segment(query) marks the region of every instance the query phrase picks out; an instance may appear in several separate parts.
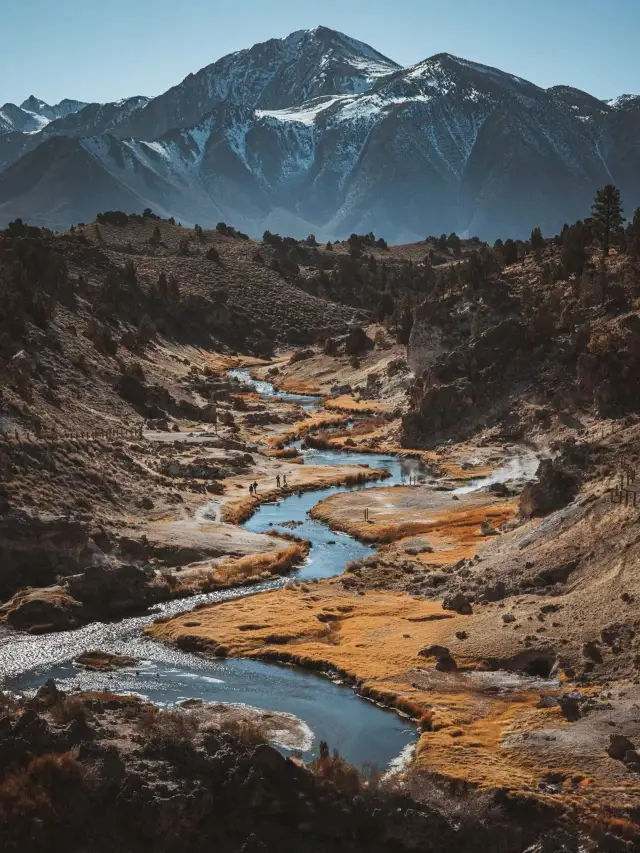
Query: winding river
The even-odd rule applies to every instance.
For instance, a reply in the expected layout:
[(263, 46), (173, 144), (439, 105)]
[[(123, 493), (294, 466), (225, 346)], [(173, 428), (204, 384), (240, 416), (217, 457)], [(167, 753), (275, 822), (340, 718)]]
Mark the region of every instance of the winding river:
[[(160, 604), (147, 614), (108, 623), (93, 623), (77, 630), (35, 637), (7, 631), (0, 632), (0, 687), (15, 693), (30, 693), (51, 677), (65, 690), (107, 690), (141, 695), (164, 707), (188, 699), (243, 704), (291, 714), (305, 722), (308, 732), (302, 753), (306, 759), (313, 757), (319, 740), (325, 739), (355, 766), (374, 761), (382, 768), (391, 765), (416, 739), (415, 727), (397, 714), (359, 698), (352, 689), (300, 668), (240, 659), (211, 660), (148, 640), (141, 630), (159, 617), (186, 611), (201, 603), (227, 600), (284, 585), (287, 579), (279, 578), (252, 587), (221, 591)], [(277, 504), (263, 504), (244, 526), (252, 531), (288, 530), (280, 525), (287, 521), (302, 521), (295, 533), (313, 542), (308, 560), (297, 573), (298, 578), (310, 580), (339, 574), (348, 560), (371, 553), (371, 549), (349, 536), (337, 534), (306, 516), (309, 509), (320, 499), (343, 489), (338, 487), (286, 497)], [(307, 450), (309, 464), (333, 465), (361, 463), (389, 469), (391, 477), (385, 483), (400, 483), (409, 471), (403, 462), (386, 455), (362, 455)], [(76, 668), (72, 659), (89, 648), (134, 656), (139, 662), (137, 667), (110, 673), (95, 673)], [(247, 372), (232, 372), (264, 397), (277, 396), (311, 409), (319, 399), (304, 395), (277, 393), (271, 384), (251, 380)]]
[[(291, 714), (305, 722), (309, 732), (302, 750), (304, 758), (310, 758), (322, 738), (357, 767), (368, 761), (388, 768), (416, 739), (415, 727), (395, 713), (359, 698), (352, 689), (299, 668), (241, 659), (211, 660), (148, 640), (141, 630), (157, 618), (189, 610), (200, 603), (228, 600), (283, 585), (287, 579), (277, 578), (255, 586), (200, 595), (159, 605), (147, 614), (110, 623), (93, 623), (77, 630), (36, 637), (5, 631), (0, 634), (0, 688), (18, 693), (28, 693), (53, 677), (63, 689), (104, 690), (141, 695), (164, 707), (188, 699), (243, 704)], [(275, 504), (263, 504), (244, 526), (251, 531), (287, 530), (283, 522), (301, 522), (294, 532), (313, 543), (306, 564), (296, 572), (300, 579), (311, 580), (340, 574), (347, 561), (371, 554), (371, 548), (344, 534), (336, 534), (307, 514), (316, 502), (345, 488), (337, 487), (287, 497)], [(390, 475), (384, 485), (401, 484), (416, 468), (416, 462), (385, 455), (310, 450), (303, 451), (310, 465), (364, 464), (387, 469)], [(75, 667), (72, 659), (89, 648), (134, 656), (139, 662), (138, 667), (110, 673), (92, 673)], [(232, 375), (265, 397), (278, 396), (311, 409), (318, 399), (303, 395), (279, 393), (268, 383), (252, 380), (247, 371), (231, 371)], [(513, 461), (490, 479), (470, 484), (464, 490), (530, 473), (529, 468), (538, 464), (535, 458), (527, 462)]]

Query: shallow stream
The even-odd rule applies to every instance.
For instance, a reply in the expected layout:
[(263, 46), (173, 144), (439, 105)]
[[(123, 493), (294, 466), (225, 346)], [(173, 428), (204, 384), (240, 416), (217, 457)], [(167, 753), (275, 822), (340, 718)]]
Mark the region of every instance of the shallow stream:
[[(310, 731), (303, 753), (309, 759), (322, 738), (356, 766), (372, 761), (382, 768), (389, 766), (416, 738), (415, 726), (394, 713), (359, 698), (352, 689), (299, 668), (239, 659), (211, 660), (145, 639), (142, 629), (160, 616), (188, 611), (199, 603), (227, 600), (282, 586), (287, 580), (279, 578), (251, 587), (200, 595), (159, 605), (147, 614), (110, 623), (93, 623), (78, 630), (36, 637), (0, 630), (0, 688), (21, 694), (33, 691), (51, 677), (64, 689), (102, 690), (138, 694), (164, 706), (194, 698), (215, 702), (238, 703), (292, 714), (305, 722)], [(302, 581), (329, 577), (341, 573), (347, 561), (370, 554), (372, 549), (347, 535), (335, 533), (309, 517), (307, 512), (320, 500), (346, 488), (336, 487), (289, 496), (274, 504), (263, 504), (244, 525), (249, 531), (290, 530), (283, 522), (302, 522), (292, 532), (313, 542), (307, 562), (295, 573)], [(303, 452), (310, 465), (364, 464), (389, 471), (390, 476), (383, 485), (401, 484), (418, 471), (416, 461), (378, 454), (309, 450)], [(89, 648), (130, 655), (140, 661), (138, 667), (110, 673), (91, 673), (75, 667), (72, 659)], [(312, 408), (318, 400), (301, 395), (278, 394), (269, 383), (253, 381), (245, 370), (230, 372), (265, 397), (278, 396)], [(462, 487), (465, 491), (502, 479), (511, 479), (516, 471), (529, 470), (533, 462), (513, 462), (491, 478)], [(374, 487), (375, 483), (357, 488)]]

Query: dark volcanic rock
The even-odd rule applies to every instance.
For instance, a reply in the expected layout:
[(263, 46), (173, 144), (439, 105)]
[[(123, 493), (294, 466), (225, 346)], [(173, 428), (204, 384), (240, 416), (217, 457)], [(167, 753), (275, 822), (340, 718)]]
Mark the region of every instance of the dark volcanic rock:
[(89, 541), (88, 531), (81, 523), (53, 515), (36, 516), (22, 510), (15, 510), (0, 516), (0, 600), (7, 598), (20, 588), (45, 586), (54, 582), (57, 576), (73, 574), (82, 568), (82, 555)]
[(566, 465), (560, 460), (545, 459), (541, 461), (537, 471), (537, 481), (526, 485), (520, 497), (520, 516), (526, 519), (546, 515), (569, 504), (577, 494), (581, 483), (581, 477), (576, 468)]
[(132, 565), (121, 564), (110, 566), (91, 566), (82, 574), (70, 578), (67, 583), (70, 594), (84, 605), (94, 614), (110, 615), (143, 608), (162, 596), (163, 588), (153, 586), (144, 570)]
[(452, 610), (464, 615), (469, 615), (473, 613), (471, 603), (467, 597), (461, 592), (457, 592), (446, 596), (442, 603), (442, 608), (445, 610)]

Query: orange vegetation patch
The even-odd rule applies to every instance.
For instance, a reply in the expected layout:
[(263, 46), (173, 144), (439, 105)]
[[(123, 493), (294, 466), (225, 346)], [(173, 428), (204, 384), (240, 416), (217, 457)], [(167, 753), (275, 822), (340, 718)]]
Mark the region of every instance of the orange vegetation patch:
[(270, 576), (283, 574), (289, 571), (306, 557), (310, 546), (308, 542), (294, 542), (279, 550), (249, 555), (237, 559), (230, 558), (223, 561), (216, 566), (209, 576), (210, 584), (216, 587), (233, 586), (252, 580), (256, 581)]
[[(444, 619), (428, 619), (443, 614), (440, 605), (391, 591), (368, 593), (363, 596), (344, 592), (339, 581), (331, 580), (312, 585), (291, 587), (238, 600), (227, 606), (223, 603), (198, 610), (198, 627), (188, 626), (193, 614), (182, 614), (167, 621), (156, 623), (147, 630), (154, 638), (173, 642), (187, 635), (222, 643), (234, 656), (280, 656), (304, 663), (312, 668), (325, 664), (351, 678), (364, 678), (371, 688), (392, 690), (391, 682), (412, 667), (422, 665), (418, 652), (426, 644), (441, 642), (457, 626), (466, 625), (467, 617), (447, 612)], [(412, 696), (416, 704), (416, 713), (422, 713), (432, 706), (426, 693), (407, 689), (405, 698)]]
[(241, 405), (251, 403), (262, 403), (262, 399), (258, 393), (254, 392), (242, 392), (231, 395), (231, 399)]
[(276, 378), (276, 390), (277, 390), (289, 393), (307, 395), (320, 395), (321, 391), (317, 384), (309, 381), (281, 378), (283, 379)]
[[(481, 527), (484, 522), (491, 528), (496, 528), (513, 517), (517, 509), (517, 500), (494, 500), (485, 494), (472, 493), (460, 496), (460, 500), (452, 504), (450, 494), (437, 492), (419, 487), (391, 487), (365, 491), (361, 494), (345, 493), (331, 496), (315, 505), (311, 511), (312, 517), (327, 524), (333, 529), (348, 533), (364, 542), (390, 543), (409, 536), (427, 534), (441, 547), (454, 547), (465, 556), (472, 556), (483, 538)], [(423, 557), (430, 563), (432, 554)], [(363, 516), (368, 509), (368, 520)]]
[(298, 458), (298, 450), (294, 447), (286, 447), (288, 448), (271, 449), (267, 449), (264, 453), (265, 456), (272, 458), (285, 459), (294, 460)]
[(302, 437), (308, 433), (314, 431), (332, 426), (340, 426), (347, 423), (349, 419), (347, 415), (330, 414), (323, 412), (314, 412), (312, 415), (296, 423), (284, 433), (272, 437), (267, 441), (272, 447), (281, 449), (284, 445), (292, 442)]
[(325, 408), (348, 412), (364, 414), (373, 414), (392, 411), (393, 407), (388, 404), (374, 400), (358, 401), (351, 397), (346, 395), (342, 395), (337, 397), (326, 400), (324, 404)]
[[(539, 779), (551, 768), (561, 770), (567, 757), (555, 743), (538, 751), (527, 748), (532, 738), (545, 745), (549, 738), (536, 734), (541, 730), (563, 731), (569, 725), (557, 707), (539, 708), (540, 690), (522, 686), (503, 692), (478, 678), (481, 668), (466, 649), (466, 644), (456, 643), (456, 631), (474, 631), (476, 617), (443, 611), (440, 605), (398, 592), (377, 590), (360, 595), (344, 589), (341, 579), (332, 579), (307, 586), (303, 584), (209, 606), (156, 623), (145, 630), (155, 639), (220, 654), (294, 663), (314, 671), (335, 671), (361, 694), (420, 720), (422, 732), (417, 749), (417, 763), (432, 773), (484, 787), (510, 789), (537, 796)], [(571, 774), (580, 778), (601, 774), (589, 789), (589, 802), (585, 800), (583, 789), (574, 786), (561, 795), (579, 808), (594, 808), (597, 803), (614, 802), (621, 792), (620, 782), (606, 779), (606, 769), (594, 768), (591, 756), (578, 757)], [(452, 673), (435, 670), (435, 657), (419, 653), (433, 644), (453, 648), (459, 670)]]

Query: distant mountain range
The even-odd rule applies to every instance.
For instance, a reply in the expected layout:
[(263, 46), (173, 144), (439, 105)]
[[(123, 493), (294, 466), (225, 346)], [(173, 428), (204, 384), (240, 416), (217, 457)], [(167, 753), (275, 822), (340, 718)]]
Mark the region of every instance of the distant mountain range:
[(546, 234), (588, 214), (594, 190), (611, 181), (620, 186), (628, 215), (640, 202), (640, 96), (627, 94), (606, 103), (568, 85), (545, 89), (500, 70), (443, 53), (404, 69), (367, 45), (323, 26), (262, 43), (219, 59), (156, 98), (136, 97), (100, 105), (65, 99), (53, 107), (33, 97), (18, 106), (9, 103), (0, 108), (0, 226), (17, 217), (58, 230), (94, 218), (97, 211), (116, 208), (138, 213), (147, 207), (187, 224), (213, 225), (221, 219), (255, 236), (267, 229), (301, 237), (311, 232), (327, 240), (372, 231), (395, 241), (421, 239), (428, 233), (455, 232), (487, 238), (525, 236), (538, 224)]

